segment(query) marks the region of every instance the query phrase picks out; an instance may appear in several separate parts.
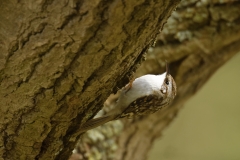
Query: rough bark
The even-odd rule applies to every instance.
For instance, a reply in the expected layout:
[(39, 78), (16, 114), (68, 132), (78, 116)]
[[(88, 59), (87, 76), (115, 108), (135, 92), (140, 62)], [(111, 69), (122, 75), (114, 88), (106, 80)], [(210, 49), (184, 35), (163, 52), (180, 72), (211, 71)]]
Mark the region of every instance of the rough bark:
[(74, 147), (79, 136), (78, 127), (96, 114), (109, 94), (128, 81), (128, 77), (137, 67), (141, 60), (144, 53), (154, 41), (161, 28), (179, 1), (154, 0), (108, 1), (95, 0), (67, 1), (62, 0), (38, 1), (18, 1), (11, 0), (0, 2), (0, 48), (1, 52), (0, 57), (0, 107), (0, 154), (3, 159), (67, 159)]
[[(240, 49), (240, 1), (212, 1), (182, 1), (176, 10), (168, 20), (156, 43), (156, 47), (150, 49), (147, 55), (147, 59), (140, 67), (134, 77), (149, 73), (158, 74), (164, 72), (165, 59), (170, 63), (171, 72), (175, 78), (178, 88), (178, 94), (171, 107), (166, 108), (155, 114), (139, 119), (122, 121), (124, 125), (124, 130), (116, 133), (110, 129), (119, 125), (118, 122), (112, 122), (87, 133), (83, 137), (78, 149), (82, 157), (86, 156), (92, 158), (100, 157), (102, 159), (109, 159), (130, 160), (134, 159), (141, 160), (147, 159), (147, 154), (152, 145), (153, 141), (160, 136), (164, 128), (170, 124), (175, 118), (177, 114), (187, 100), (198, 91), (213, 74), (219, 68), (228, 60), (234, 56)], [(106, 134), (106, 130), (111, 131), (110, 134)], [(98, 135), (97, 138), (93, 138), (93, 135)], [(88, 150), (85, 150), (87, 145)]]

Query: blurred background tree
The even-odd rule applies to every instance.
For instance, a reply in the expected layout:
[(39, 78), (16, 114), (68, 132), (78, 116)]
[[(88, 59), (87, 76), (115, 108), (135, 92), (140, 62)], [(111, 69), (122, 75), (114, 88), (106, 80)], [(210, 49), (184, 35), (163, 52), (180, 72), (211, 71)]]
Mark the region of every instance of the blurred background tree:
[[(234, 58), (229, 61), (213, 75), (213, 76), (195, 96), (185, 103), (183, 108), (174, 122), (163, 132), (163, 136), (155, 142), (153, 147), (149, 154), (149, 160), (155, 160), (159, 159), (170, 160), (199, 160), (231, 159), (235, 160), (240, 159), (240, 155), (239, 151), (240, 145), (240, 139), (239, 135), (240, 131), (240, 127), (239, 123), (240, 119), (239, 115), (240, 111), (240, 85), (238, 84), (240, 80), (240, 74), (238, 74), (240, 66), (240, 54), (238, 53)], [(230, 83), (224, 83), (229, 81), (229, 78), (232, 79)]]

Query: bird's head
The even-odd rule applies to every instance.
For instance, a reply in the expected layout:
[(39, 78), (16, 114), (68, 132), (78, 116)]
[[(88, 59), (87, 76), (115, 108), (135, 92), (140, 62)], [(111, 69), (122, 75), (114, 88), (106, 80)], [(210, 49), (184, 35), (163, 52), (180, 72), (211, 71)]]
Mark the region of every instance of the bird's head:
[(172, 101), (176, 95), (177, 91), (177, 87), (175, 82), (173, 78), (170, 74), (170, 72), (168, 64), (166, 62), (166, 69), (165, 78), (162, 85), (161, 90), (162, 94), (166, 95), (164, 96), (169, 100), (167, 101)]

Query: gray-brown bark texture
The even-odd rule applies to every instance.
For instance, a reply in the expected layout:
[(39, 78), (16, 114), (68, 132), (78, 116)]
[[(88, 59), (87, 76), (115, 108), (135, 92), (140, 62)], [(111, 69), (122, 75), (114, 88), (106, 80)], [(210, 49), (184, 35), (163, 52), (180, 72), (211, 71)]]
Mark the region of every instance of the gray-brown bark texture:
[[(169, 125), (176, 116), (179, 110), (188, 99), (201, 88), (204, 83), (208, 80), (213, 73), (240, 50), (240, 1), (231, 1), (233, 0), (219, 1), (194, 0), (192, 1), (182, 1), (179, 5), (176, 11), (173, 12), (167, 23), (158, 38), (155, 48), (149, 50), (146, 61), (139, 67), (135, 75), (137, 77), (147, 73), (158, 74), (164, 72), (165, 59), (170, 63), (171, 72), (176, 81), (178, 88), (177, 96), (171, 107), (166, 108), (155, 114), (140, 119), (128, 120), (123, 120), (121, 125), (119, 121), (109, 123), (103, 126), (88, 132), (84, 135), (79, 143), (78, 148), (79, 155), (75, 154), (72, 158), (81, 157), (89, 157), (94, 159), (143, 160), (147, 159), (147, 154), (152, 145), (153, 141), (160, 136), (164, 128)], [(124, 123), (123, 131), (120, 129)]]
[(11, 0), (0, 2), (0, 74), (0, 131), (1, 135), (0, 142), (0, 159), (11, 160), (19, 159), (24, 160), (29, 159), (68, 159), (79, 137), (78, 129), (80, 125), (96, 114), (109, 94), (128, 81), (128, 77), (137, 67), (149, 46), (153, 44), (156, 37), (165, 22), (175, 8), (179, 0), (174, 1), (168, 0), (139, 0), (123, 1), (115, 0), (111, 1), (103, 0), (60, 0), (20, 1)]

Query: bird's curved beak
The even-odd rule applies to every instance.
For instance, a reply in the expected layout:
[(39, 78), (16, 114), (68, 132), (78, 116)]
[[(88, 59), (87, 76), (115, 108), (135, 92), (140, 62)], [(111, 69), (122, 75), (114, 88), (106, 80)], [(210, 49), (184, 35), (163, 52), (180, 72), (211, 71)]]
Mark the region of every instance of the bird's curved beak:
[(168, 62), (166, 60), (166, 74), (167, 72), (166, 76), (170, 74), (170, 71)]

